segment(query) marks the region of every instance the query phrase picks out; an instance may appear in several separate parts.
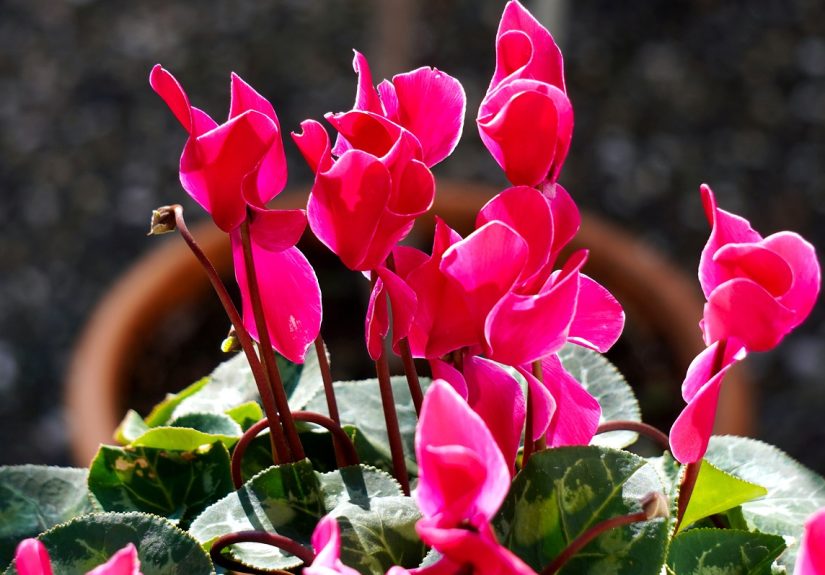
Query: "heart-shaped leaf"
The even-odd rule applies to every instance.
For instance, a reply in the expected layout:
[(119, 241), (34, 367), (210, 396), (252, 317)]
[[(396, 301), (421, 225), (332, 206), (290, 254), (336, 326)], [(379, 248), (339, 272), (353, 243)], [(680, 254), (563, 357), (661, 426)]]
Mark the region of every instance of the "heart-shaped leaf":
[(680, 534), (671, 543), (667, 561), (668, 567), (674, 575), (713, 574), (740, 575), (769, 575), (771, 571), (771, 564), (784, 550), (786, 546), (783, 537), (756, 532), (740, 531), (729, 529), (693, 529)]

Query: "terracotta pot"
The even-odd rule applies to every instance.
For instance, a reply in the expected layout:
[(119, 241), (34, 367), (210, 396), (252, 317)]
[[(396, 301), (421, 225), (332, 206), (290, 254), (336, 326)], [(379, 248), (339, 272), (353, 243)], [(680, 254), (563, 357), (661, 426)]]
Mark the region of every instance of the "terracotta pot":
[[(112, 434), (127, 407), (123, 404), (124, 386), (164, 320), (182, 306), (196, 307), (211, 298), (208, 280), (183, 242), (171, 234), (162, 244), (140, 259), (119, 279), (93, 312), (76, 345), (66, 380), (67, 420), (74, 457), (78, 464), (86, 466), (96, 452), (100, 443), (112, 442)], [(590, 248), (590, 257), (585, 271), (612, 291), (625, 307), (628, 323), (662, 345), (670, 356), (672, 369), (665, 384), (667, 397), (677, 411), (681, 406), (678, 387), (688, 364), (703, 346), (697, 326), (701, 313), (702, 301), (697, 281), (687, 276), (658, 253), (615, 226), (591, 214), (584, 213), (580, 232), (570, 248)], [(440, 182), (434, 212), (463, 234), (472, 229), (477, 210), (499, 190), (490, 186), (455, 182)], [(745, 373), (740, 370), (728, 375), (722, 394), (718, 432), (749, 435), (753, 428), (753, 403)], [(193, 233), (218, 270), (227, 277), (231, 275), (231, 258), (226, 236), (208, 221), (193, 228)], [(305, 205), (307, 190), (283, 193), (277, 201), (280, 208), (296, 208)], [(431, 237), (433, 221), (431, 216), (417, 224), (415, 234), (424, 243)], [(304, 248), (307, 252), (326, 249), (312, 239)]]

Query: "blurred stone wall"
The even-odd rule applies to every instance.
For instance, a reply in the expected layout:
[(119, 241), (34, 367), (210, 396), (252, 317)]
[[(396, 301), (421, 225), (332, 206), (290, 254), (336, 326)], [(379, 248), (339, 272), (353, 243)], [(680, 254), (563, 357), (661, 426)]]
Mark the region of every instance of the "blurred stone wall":
[[(376, 79), (419, 65), (434, 65), (461, 79), (469, 99), (465, 137), (454, 157), (435, 169), (437, 175), (506, 183), (480, 143), (472, 120), (494, 65), (494, 35), (503, 2), (490, 0), (418, 1), (406, 5), (415, 21), (387, 33), (390, 15), (379, 0), (182, 1), (6, 0), (0, 9), (0, 371), (0, 462), (67, 462), (61, 411), (61, 379), (74, 338), (91, 309), (117, 275), (155, 241), (144, 237), (148, 213), (159, 204), (187, 200), (177, 181), (177, 161), (186, 135), (146, 82), (150, 67), (159, 61), (180, 79), (194, 103), (220, 119), (228, 107), (229, 71), (236, 71), (275, 103), (285, 133), (295, 129), (302, 119), (349, 108), (355, 91), (350, 49), (360, 48), (377, 67)], [(576, 114), (574, 141), (561, 181), (583, 207), (622, 223), (676, 260), (693, 276), (707, 231), (698, 196), (699, 182), (711, 183), (723, 208), (746, 215), (763, 234), (794, 228), (825, 251), (825, 5), (819, 0), (758, 1), (593, 0), (567, 3), (565, 11), (535, 7), (564, 21), (546, 23), (563, 39), (568, 87)], [(825, 472), (825, 430), (818, 418), (825, 408), (825, 329), (821, 304), (803, 327), (774, 352), (748, 359), (759, 385), (760, 436)], [(310, 174), (289, 142), (290, 185), (307, 184)], [(381, 48), (404, 32), (392, 55)]]

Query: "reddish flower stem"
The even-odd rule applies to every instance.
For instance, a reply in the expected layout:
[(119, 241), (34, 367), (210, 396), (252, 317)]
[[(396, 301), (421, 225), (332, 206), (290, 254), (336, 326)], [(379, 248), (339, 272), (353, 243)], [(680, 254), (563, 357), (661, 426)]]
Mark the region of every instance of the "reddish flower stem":
[[(527, 391), (527, 399), (525, 425), (525, 433), (524, 446), (522, 458), (522, 469), (526, 466), (529, 459), (534, 452), (542, 450), (546, 448), (546, 436), (542, 436), (536, 441), (533, 440), (534, 432), (533, 411), (534, 407), (534, 399), (529, 385)], [(532, 373), (539, 382), (543, 382), (543, 374), (540, 360), (537, 360), (532, 363)]]
[[(400, 338), (399, 345), (399, 349), (403, 364), (405, 374), (413, 403), (417, 416), (420, 416), (421, 408), (423, 401), (423, 394), (415, 365), (409, 344), (408, 337)], [(386, 261), (387, 267), (391, 272), (396, 273), (396, 268), (393, 254), (390, 253)]]
[(252, 251), (248, 219), (240, 225), (240, 232), (248, 289), (260, 343), (259, 347), (263, 365), (266, 370), (290, 450), (288, 461), (297, 461), (306, 457), (292, 417), (271, 342), (263, 309), (263, 305), (256, 275), (254, 259)]
[(242, 531), (221, 536), (214, 542), (210, 550), (210, 556), (214, 564), (233, 571), (257, 574), (270, 574), (275, 573), (291, 575), (289, 571), (279, 570), (260, 570), (241, 563), (222, 554), (223, 549), (231, 545), (239, 543), (258, 543), (276, 547), (293, 555), (308, 565), (314, 561), (315, 555), (310, 549), (287, 537), (274, 533), (263, 531)]
[(669, 449), (669, 439), (667, 435), (658, 429), (648, 424), (642, 422), (627, 420), (616, 420), (603, 423), (597, 429), (596, 434), (622, 430), (632, 431), (644, 435), (653, 441), (661, 448), (665, 450)]
[[(405, 495), (409, 495), (410, 491), (408, 475), (404, 458), (403, 445), (401, 439), (400, 429), (394, 400), (390, 374), (386, 353), (382, 341), (382, 350), (378, 359), (375, 363), (377, 377), (378, 379), (390, 448), (395, 478), (400, 484)], [(378, 276), (374, 269), (371, 273), (371, 288), (375, 286)]]
[(272, 422), (271, 431), (271, 438), (274, 464), (278, 462), (288, 450), (273, 396), (269, 387), (266, 374), (255, 350), (254, 342), (244, 326), (240, 315), (219, 275), (188, 229), (183, 214), (183, 208), (179, 205), (172, 205), (157, 209), (162, 218), (164, 214), (174, 216), (175, 227), (203, 268), (225, 311), (236, 332), (236, 336), (245, 354), (261, 397), (264, 410), (268, 420)]
[[(336, 426), (340, 427), (340, 419), (333, 384), (329, 363), (326, 355), (324, 342), (320, 333), (315, 341), (315, 347), (324, 386), (325, 397), (330, 418), (334, 422)], [(338, 438), (333, 433), (333, 442), (336, 458), (336, 462), (339, 467), (346, 465), (346, 456), (342, 450), (346, 449)]]
[[(687, 464), (684, 478), (680, 487), (679, 496), (677, 506), (677, 517), (675, 531), (679, 529), (697, 481), (701, 467), (701, 460)], [(720, 372), (723, 366), (725, 353), (727, 345), (727, 339), (719, 340), (717, 348), (714, 354), (713, 362), (709, 379), (713, 377)]]
[[(540, 360), (537, 360), (532, 363), (532, 372), (534, 376), (537, 380), (543, 384), (543, 373)], [(546, 449), (547, 445), (546, 435), (543, 434), (536, 442), (535, 447), (535, 451), (538, 451)], [(529, 386), (528, 389), (529, 392)]]

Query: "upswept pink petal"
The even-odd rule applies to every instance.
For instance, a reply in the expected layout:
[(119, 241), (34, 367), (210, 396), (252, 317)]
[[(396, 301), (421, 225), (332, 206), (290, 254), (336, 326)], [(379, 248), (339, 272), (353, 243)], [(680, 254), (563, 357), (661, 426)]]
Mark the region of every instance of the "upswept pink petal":
[(549, 447), (572, 445), (586, 445), (590, 443), (598, 427), (601, 414), (599, 402), (565, 370), (557, 355), (551, 355), (542, 359), (542, 381), (556, 401), (556, 409), (547, 431), (547, 443)]
[(568, 151), (572, 135), (573, 119), (572, 108), (565, 94), (553, 86), (526, 80), (521, 80), (505, 85), (482, 104), (477, 121), (480, 137), (509, 180), (515, 185), (537, 186), (546, 180), (555, 182)]
[(596, 281), (584, 274), (580, 274), (579, 289), (575, 315), (569, 328), (568, 341), (603, 353), (609, 350), (621, 335), (624, 326), (625, 316), (622, 306), (610, 292)]
[(105, 563), (88, 572), (87, 575), (141, 575), (140, 570), (140, 563), (135, 546), (131, 542), (129, 544), (117, 552)]
[(814, 512), (806, 522), (803, 536), (801, 541), (794, 571), (794, 575), (825, 575), (825, 508)]
[(312, 545), (316, 555), (311, 565), (304, 567), (303, 572), (307, 575), (358, 575), (358, 571), (343, 564), (340, 558), (340, 529), (335, 518), (328, 515), (322, 518), (316, 526), (312, 536)]
[(216, 224), (225, 232), (231, 232), (246, 218), (246, 202), (242, 193), (245, 176), (254, 170), (278, 134), (269, 118), (255, 111), (249, 111), (194, 139), (190, 138), (181, 157), (180, 170), (180, 180), (185, 190), (203, 207), (211, 214)]
[(416, 307), (416, 296), (414, 291), (408, 286), (404, 280), (384, 267), (380, 267), (376, 270), (379, 277), (374, 286), (370, 297), (366, 319), (366, 330), (367, 348), (372, 359), (377, 361), (383, 350), (383, 341), (389, 329), (387, 296), (392, 306), (393, 334), (393, 346), (397, 347), (399, 341), (408, 335)]
[(172, 74), (165, 69), (160, 64), (156, 64), (151, 70), (149, 79), (150, 85), (153, 89), (164, 101), (184, 128), (191, 134), (193, 131), (193, 123), (191, 111), (191, 106), (187, 96), (181, 85)]
[(275, 123), (276, 127), (280, 130), (280, 124), (272, 104), (239, 76), (233, 72), (231, 78), (230, 94), (231, 92), (230, 104), (229, 119), (239, 116), (245, 112), (252, 110), (259, 112), (269, 118)]
[(497, 542), (489, 524), (482, 524), (477, 532), (460, 528), (444, 528), (436, 522), (423, 519), (416, 524), (416, 531), (424, 542), (436, 549), (444, 556), (440, 562), (447, 562), (447, 568), (458, 566), (462, 569), (430, 571), (421, 570), (417, 573), (451, 573), (456, 575), (465, 571), (467, 565), (472, 566), (471, 572), (475, 575), (536, 575), (534, 571), (519, 558)]
[[(318, 281), (310, 264), (299, 250), (293, 247), (277, 252), (264, 249), (253, 239), (251, 246), (264, 313), (272, 346), (285, 357), (294, 363), (303, 363), (306, 350), (314, 341), (320, 331), (321, 315), (321, 295)], [(252, 337), (259, 341), (258, 332), (251, 306), (246, 270), (239, 231), (235, 231), (231, 235), (236, 278), (241, 294), (244, 325)]]
[(45, 547), (39, 540), (32, 538), (21, 541), (17, 546), (15, 555), (14, 564), (19, 575), (52, 575), (53, 573), (49, 556)]
[(443, 380), (450, 384), (463, 399), (467, 400), (469, 393), (468, 387), (465, 379), (462, 373), (450, 364), (440, 359), (430, 359), (429, 364), (431, 369), (432, 379), (438, 379)]
[(432, 257), (411, 271), (405, 279), (417, 295), (418, 305), (409, 338), (412, 354), (416, 357), (437, 358), (456, 349), (474, 344), (478, 341), (477, 331), (461, 286), (443, 274), (440, 269), (444, 252), (451, 246), (461, 241), (461, 237), (444, 223), (440, 218), (436, 217), (435, 233)]
[(379, 220), (385, 210), (390, 195), (391, 183), (386, 167), (372, 155), (358, 150), (351, 150), (343, 155), (327, 172), (318, 172), (309, 200), (307, 214), (310, 227), (316, 236), (341, 259), (346, 266), (354, 270), (372, 269), (364, 261)]
[[(425, 518), (434, 518), (447, 511), (457, 512), (458, 504), (465, 508), (458, 520), (464, 519), (489, 521), (498, 509), (509, 488), (510, 474), (506, 463), (490, 431), (481, 419), (446, 381), (435, 380), (426, 393), (415, 437), (415, 449), (419, 467), (419, 481), (414, 497)], [(475, 494), (470, 505), (465, 500), (457, 501), (450, 498), (461, 498), (461, 493), (466, 490)], [(475, 462), (484, 470), (482, 479)], [(478, 480), (478, 487), (472, 483), (470, 479)]]
[(708, 220), (712, 227), (711, 233), (700, 257), (699, 278), (706, 299), (718, 285), (731, 278), (720, 267), (714, 260), (714, 256), (718, 250), (726, 244), (733, 243), (753, 243), (760, 242), (763, 238), (751, 228), (750, 224), (746, 219), (717, 208), (716, 198), (708, 185), (702, 183), (700, 190), (704, 209)]
[(396, 273), (403, 278), (407, 278), (412, 271), (429, 260), (429, 256), (424, 252), (416, 248), (408, 246), (395, 246), (392, 253), (394, 260)]
[[(384, 115), (381, 103), (373, 84), (373, 80), (370, 68), (367, 60), (365, 56), (354, 49), (353, 68), (358, 77), (355, 102), (353, 108), (355, 110), (365, 111), (380, 115)], [(340, 156), (353, 147), (343, 134), (339, 133), (335, 144), (332, 150), (333, 155)]]
[(730, 280), (716, 287), (710, 295), (704, 307), (702, 327), (706, 344), (733, 337), (741, 341), (749, 351), (767, 351), (776, 346), (795, 325), (795, 313), (781, 304), (762, 287), (749, 279), (738, 278)]
[(793, 282), (793, 273), (789, 265), (782, 257), (763, 245), (763, 242), (742, 244), (732, 243), (722, 246), (713, 256), (714, 263), (718, 264), (726, 281), (737, 277), (749, 279), (760, 285), (774, 297), (779, 297), (788, 291)]
[(556, 184), (549, 190), (545, 190), (544, 194), (549, 204), (553, 219), (553, 241), (551, 249), (551, 262), (556, 260), (560, 251), (572, 240), (580, 228), (581, 216), (577, 206), (568, 192), (560, 184)]
[(322, 125), (318, 122), (314, 120), (306, 120), (301, 123), (301, 133), (291, 133), (292, 137), (310, 168), (314, 173), (327, 171), (332, 165), (333, 161), (330, 149), (330, 142), (328, 134)]
[(691, 402), (701, 388), (710, 380), (716, 370), (726, 369), (736, 362), (744, 359), (746, 352), (745, 348), (734, 339), (726, 340), (723, 356), (717, 360), (717, 351), (722, 342), (715, 342), (705, 349), (693, 360), (688, 368), (685, 380), (682, 385), (682, 397), (687, 402)]
[(496, 54), (497, 58), (496, 67), (488, 92), (503, 81), (518, 78), (528, 78), (548, 83), (565, 90), (562, 54), (551, 35), (519, 2), (513, 0), (506, 5), (497, 31)]
[(306, 211), (300, 209), (290, 210), (271, 210), (259, 208), (250, 205), (249, 220), (251, 238), (261, 247), (270, 251), (280, 251), (295, 246), (300, 239), (307, 225)]
[(778, 298), (782, 305), (794, 311), (796, 325), (802, 322), (810, 313), (819, 294), (821, 282), (821, 275), (820, 266), (813, 246), (797, 234), (790, 232), (780, 232), (767, 237), (764, 241), (764, 245), (785, 260), (790, 267), (793, 275), (792, 284), (788, 291)]
[(518, 283), (524, 283), (541, 269), (548, 261), (553, 240), (553, 219), (548, 202), (540, 192), (534, 188), (526, 186), (516, 186), (507, 189), (494, 197), (481, 208), (476, 219), (476, 227), (478, 228), (491, 221), (499, 221), (510, 227), (524, 239), (528, 247), (528, 257)]
[(463, 371), (468, 390), (468, 404), (482, 418), (495, 440), (512, 474), (515, 468), (515, 462), (521, 439), (521, 432), (524, 427), (526, 404), (523, 392), (517, 380), (497, 363), (477, 356), (471, 356), (464, 358)]
[(727, 370), (723, 370), (708, 381), (699, 389), (677, 418), (672, 427), (669, 435), (671, 450), (675, 458), (682, 463), (691, 463), (701, 460), (706, 452), (708, 443), (713, 429), (722, 380)]
[[(325, 118), (350, 144), (352, 148), (367, 152), (389, 164), (393, 161), (392, 155), (398, 152), (394, 149), (403, 145), (404, 157), (411, 156), (421, 160), (420, 146), (414, 136), (404, 129), (381, 115), (359, 110), (354, 110), (346, 112), (325, 114)], [(406, 151), (407, 148), (414, 150), (412, 154)]]
[(466, 107), (466, 97), (462, 86), (458, 80), (439, 70), (427, 67), (422, 67), (410, 72), (394, 76), (392, 80), (392, 95), (385, 86), (382, 90), (382, 101), (387, 100), (392, 103), (387, 108), (388, 117), (410, 131), (421, 143), (423, 154), (423, 162), (430, 167), (440, 162), (453, 151), (461, 135)]
[(484, 328), (484, 335), (490, 358), (508, 365), (519, 365), (529, 363), (556, 352), (567, 342), (571, 323), (575, 317), (580, 284), (580, 270), (587, 258), (587, 252), (582, 250), (571, 257), (560, 272), (551, 278), (540, 292), (534, 295), (525, 295), (509, 292), (498, 301), (487, 316)]
[(511, 228), (497, 221), (493, 221), (476, 230), (466, 238), (454, 244), (444, 252), (440, 266), (442, 272), (461, 286), (476, 329), (478, 341), (483, 341), (485, 321), (489, 312), (503, 296), (509, 292), (521, 274), (528, 256), (528, 248), (526, 242)]
[(547, 432), (549, 426), (555, 414), (556, 408), (556, 401), (546, 386), (534, 376), (530, 370), (523, 367), (516, 368), (526, 380), (528, 384), (528, 391), (532, 396), (530, 404), (532, 409), (532, 440), (535, 441), (544, 436)]

